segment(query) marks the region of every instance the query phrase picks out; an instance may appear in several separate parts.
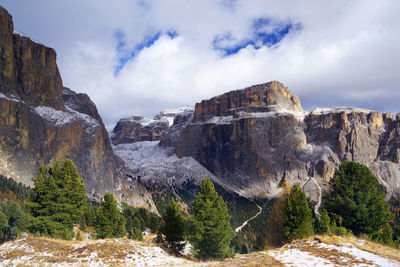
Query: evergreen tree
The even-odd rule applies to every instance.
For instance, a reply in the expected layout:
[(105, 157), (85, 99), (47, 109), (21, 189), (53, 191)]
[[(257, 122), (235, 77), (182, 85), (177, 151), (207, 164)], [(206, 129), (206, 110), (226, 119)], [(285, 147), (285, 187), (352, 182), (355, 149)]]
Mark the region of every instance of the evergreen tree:
[(146, 223), (144, 219), (143, 218), (139, 216), (138, 219), (139, 217), (140, 223), (140, 228), (141, 232), (145, 231), (146, 227)]
[(230, 245), (231, 241), (235, 235), (230, 223), (230, 218), (227, 207), (222, 197), (218, 195), (211, 180), (208, 178), (204, 178), (200, 186), (201, 190), (192, 202), (192, 213), (190, 217), (190, 228), (188, 238), (193, 247), (193, 253), (199, 258), (206, 259), (215, 258), (220, 259), (233, 256), (234, 252)]
[(264, 250), (266, 244), (265, 242), (265, 238), (262, 236), (258, 235), (256, 239), (255, 249), (256, 251), (260, 251)]
[(143, 236), (142, 234), (140, 221), (138, 217), (135, 217), (133, 220), (133, 232), (132, 230), (133, 239), (138, 240), (143, 240)]
[(327, 211), (324, 208), (321, 213), (320, 221), (318, 223), (318, 232), (322, 234), (329, 233), (330, 229), (330, 218)]
[(128, 233), (128, 237), (132, 239), (133, 239), (133, 232), (134, 230), (133, 225), (133, 221), (131, 216), (129, 216), (128, 218), (127, 216), (126, 223), (126, 232)]
[(351, 230), (356, 234), (365, 233), (370, 235), (377, 234), (380, 229), (391, 220), (392, 216), (389, 210), (389, 206), (385, 199), (386, 193), (384, 187), (380, 185), (377, 179), (365, 165), (355, 162), (346, 161), (342, 163), (334, 175), (330, 182), (331, 192), (324, 197), (324, 204), (331, 218), (342, 218), (341, 222), (336, 222)]
[(40, 166), (38, 172), (38, 176), (33, 179), (34, 185), (33, 194), (27, 205), (30, 209), (33, 216), (34, 217), (30, 226), (30, 230), (44, 235), (69, 239), (73, 238), (73, 223), (78, 222), (83, 213), (87, 198), (86, 191), (82, 178), (80, 177), (76, 167), (70, 159), (64, 159), (61, 167), (57, 160), (52, 167), (48, 166)]
[(308, 204), (307, 198), (305, 194), (298, 185), (294, 185), (286, 200), (284, 212), (285, 217), (283, 229), (286, 240), (290, 242), (296, 239), (300, 239), (314, 234), (313, 227), (313, 223), (312, 212)]
[(159, 231), (160, 225), (159, 219), (158, 216), (154, 215), (151, 215), (149, 222), (149, 227), (151, 231), (152, 232), (154, 233)]
[(180, 251), (184, 248), (185, 244), (184, 243), (185, 221), (184, 217), (182, 213), (174, 199), (172, 198), (168, 204), (167, 208), (166, 208), (162, 217), (164, 221), (161, 231), (164, 234), (165, 238), (169, 245), (169, 247), (176, 251)]
[(26, 211), (25, 212), (17, 202), (6, 201), (0, 205), (1, 210), (6, 217), (8, 227), (6, 231), (4, 232), (4, 236), (5, 240), (14, 240), (17, 236), (19, 232), (26, 231), (30, 220), (30, 215)]
[(123, 237), (125, 234), (125, 220), (119, 210), (117, 206), (117, 202), (112, 194), (107, 191), (104, 196), (104, 199), (101, 204), (100, 209), (97, 215), (96, 220), (96, 233), (98, 238), (118, 237)]
[(383, 227), (382, 232), (382, 241), (383, 243), (391, 246), (392, 244), (393, 246), (393, 233), (392, 229), (389, 224), (385, 224)]
[(6, 239), (6, 234), (8, 226), (8, 222), (6, 217), (4, 213), (1, 210), (0, 213), (0, 242), (4, 242), (8, 239)]

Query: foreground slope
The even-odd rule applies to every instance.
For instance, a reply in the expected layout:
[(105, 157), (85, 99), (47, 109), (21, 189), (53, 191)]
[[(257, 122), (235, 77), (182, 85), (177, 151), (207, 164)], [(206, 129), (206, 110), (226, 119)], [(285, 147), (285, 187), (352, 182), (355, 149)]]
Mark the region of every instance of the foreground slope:
[(56, 54), (54, 50), (34, 41), (13, 29), (12, 16), (0, 6), (0, 136), (0, 173), (13, 178), (27, 185), (32, 185), (31, 177), (35, 176), (39, 165), (66, 158), (72, 159), (77, 166), (78, 170), (84, 181), (90, 198), (98, 201), (106, 191), (114, 193), (118, 199), (140, 206), (150, 207), (154, 210), (151, 197), (144, 187), (133, 181), (128, 182), (121, 160), (114, 155), (106, 130), (94, 104), (86, 94), (78, 94), (73, 91), (63, 87), (61, 77), (56, 62)]
[[(0, 246), (0, 260), (5, 265), (43, 265), (62, 266), (69, 265), (102, 266), (145, 266), (255, 266), (278, 266), (282, 265), (297, 266), (399, 266), (400, 258), (397, 250), (362, 240), (336, 237), (320, 237), (313, 240), (304, 240), (296, 241), (281, 248), (242, 255), (238, 254), (233, 258), (222, 261), (204, 262), (193, 261), (189, 257), (173, 255), (167, 250), (148, 241), (140, 242), (127, 239), (113, 239), (90, 241), (65, 241), (43, 238), (28, 237), (14, 241), (8, 242)], [(385, 251), (386, 256), (379, 253)], [(371, 252), (372, 248), (376, 250)]]

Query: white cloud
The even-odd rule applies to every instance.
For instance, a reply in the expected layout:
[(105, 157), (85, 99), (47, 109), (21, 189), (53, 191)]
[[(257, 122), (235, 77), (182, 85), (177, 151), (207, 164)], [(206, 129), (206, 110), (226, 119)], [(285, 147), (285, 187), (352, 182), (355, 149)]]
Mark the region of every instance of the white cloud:
[[(3, 0), (0, 4), (6, 7), (13, 16), (17, 28), (41, 42), (54, 47), (58, 53), (58, 61), (65, 85), (76, 91), (88, 93), (97, 106), (106, 124), (114, 123), (122, 116), (137, 114), (151, 116), (163, 108), (195, 103), (226, 91), (272, 80), (279, 80), (301, 97), (307, 109), (317, 105), (345, 105), (352, 104), (385, 111), (396, 111), (399, 102), (400, 68), (400, 20), (396, 13), (400, 7), (400, 1), (349, 1), (248, 1), (244, 0), (230, 1), (127, 1), (43, 1), (40, 11), (35, 3), (18, 0)], [(222, 53), (213, 49), (212, 41), (219, 35), (230, 33), (233, 41), (243, 40), (252, 36), (251, 22), (260, 17), (267, 17), (279, 22), (301, 23), (302, 30), (288, 35), (276, 46), (255, 49), (250, 45), (227, 57), (222, 57)], [(114, 34), (118, 29), (124, 33), (126, 41), (126, 49), (131, 50), (147, 36), (159, 32), (164, 33), (152, 46), (144, 49), (125, 65), (117, 76), (113, 74), (118, 63), (117, 42)], [(177, 30), (178, 36), (172, 39), (165, 33), (170, 30)], [(229, 45), (232, 41), (224, 41)]]

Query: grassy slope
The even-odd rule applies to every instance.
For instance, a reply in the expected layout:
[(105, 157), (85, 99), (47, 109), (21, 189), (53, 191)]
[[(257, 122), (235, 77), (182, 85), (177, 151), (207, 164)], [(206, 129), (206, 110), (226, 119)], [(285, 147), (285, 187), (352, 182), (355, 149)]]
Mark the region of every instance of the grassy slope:
[[(296, 241), (281, 248), (272, 250), (257, 252), (245, 255), (237, 254), (234, 258), (221, 261), (202, 262), (191, 260), (187, 257), (174, 255), (149, 241), (137, 242), (125, 238), (100, 240), (80, 241), (67, 241), (38, 237), (31, 237), (8, 242), (0, 246), (0, 261), (4, 264), (16, 265), (51, 264), (73, 264), (84, 265), (93, 264), (97, 265), (102, 264), (113, 266), (139, 265), (172, 266), (186, 265), (195, 266), (231, 266), (236, 265), (255, 266), (259, 265), (266, 266), (282, 266), (281, 258), (288, 264), (287, 260), (291, 257), (295, 260), (301, 251), (306, 257), (302, 256), (302, 260), (306, 260), (305, 264), (311, 265), (316, 261), (341, 265), (346, 264), (375, 264), (371, 259), (365, 259), (356, 254), (345, 252), (340, 248), (352, 247), (358, 251), (368, 251), (376, 255), (384, 256), (393, 260), (398, 260), (394, 264), (400, 263), (400, 254), (398, 250), (378, 244), (353, 237), (321, 236), (316, 236), (309, 239)], [(292, 265), (299, 264), (294, 261)], [(332, 247), (327, 249), (327, 245)]]

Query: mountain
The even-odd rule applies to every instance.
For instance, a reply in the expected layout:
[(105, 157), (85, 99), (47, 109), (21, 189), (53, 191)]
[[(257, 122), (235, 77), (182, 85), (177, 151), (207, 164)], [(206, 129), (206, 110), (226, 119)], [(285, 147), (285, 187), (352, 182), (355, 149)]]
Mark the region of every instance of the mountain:
[(124, 164), (113, 152), (107, 132), (95, 105), (86, 94), (79, 94), (63, 86), (62, 80), (56, 62), (56, 53), (53, 49), (36, 42), (13, 29), (12, 17), (4, 8), (0, 7), (0, 154), (0, 173), (28, 185), (32, 185), (31, 178), (36, 175), (39, 165), (66, 158), (72, 159), (77, 166), (79, 172), (85, 183), (89, 197), (94, 200), (99, 200), (106, 191), (112, 192), (118, 200), (155, 210), (151, 196), (143, 186), (129, 178), (129, 171), (125, 169)]
[(329, 180), (340, 163), (347, 160), (354, 160), (368, 165), (388, 192), (388, 197), (395, 193), (400, 193), (400, 113), (394, 118), (391, 113), (384, 113), (358, 108), (318, 108), (312, 111), (304, 111), (298, 98), (280, 82), (275, 81), (237, 90), (231, 91), (196, 104), (194, 111), (188, 111), (177, 115), (172, 126), (161, 135), (159, 143), (134, 143), (114, 147), (115, 151), (144, 183), (153, 186), (173, 186), (177, 189), (181, 189), (190, 181), (194, 184), (198, 184), (198, 177), (208, 176), (226, 191), (231, 192), (249, 199), (269, 199), (279, 194), (284, 181), (301, 185), (313, 201), (319, 202), (322, 192), (327, 189)]
[(394, 119), (391, 113), (381, 113), (370, 110), (354, 108), (317, 109), (310, 112), (303, 111), (299, 99), (280, 82), (270, 82), (230, 92), (196, 104), (193, 119), (181, 132), (178, 139), (173, 146), (178, 157), (191, 156), (221, 180), (223, 184), (244, 196), (251, 198), (269, 198), (275, 195), (283, 181), (288, 181), (293, 184), (300, 184), (315, 201), (320, 197), (320, 189), (326, 189), (327, 183), (340, 163), (346, 160), (354, 160), (368, 165), (388, 191), (388, 196), (400, 192), (399, 152), (400, 148), (399, 138), (400, 114)]
[(159, 113), (155, 115), (153, 119), (144, 118), (143, 116), (133, 116), (126, 118), (121, 118), (113, 129), (111, 136), (111, 140), (114, 145), (144, 141), (159, 141), (161, 137), (164, 133), (173, 123), (175, 117), (179, 114), (183, 112), (191, 111), (193, 109), (188, 107), (185, 107), (177, 109), (169, 110), (164, 110)]

